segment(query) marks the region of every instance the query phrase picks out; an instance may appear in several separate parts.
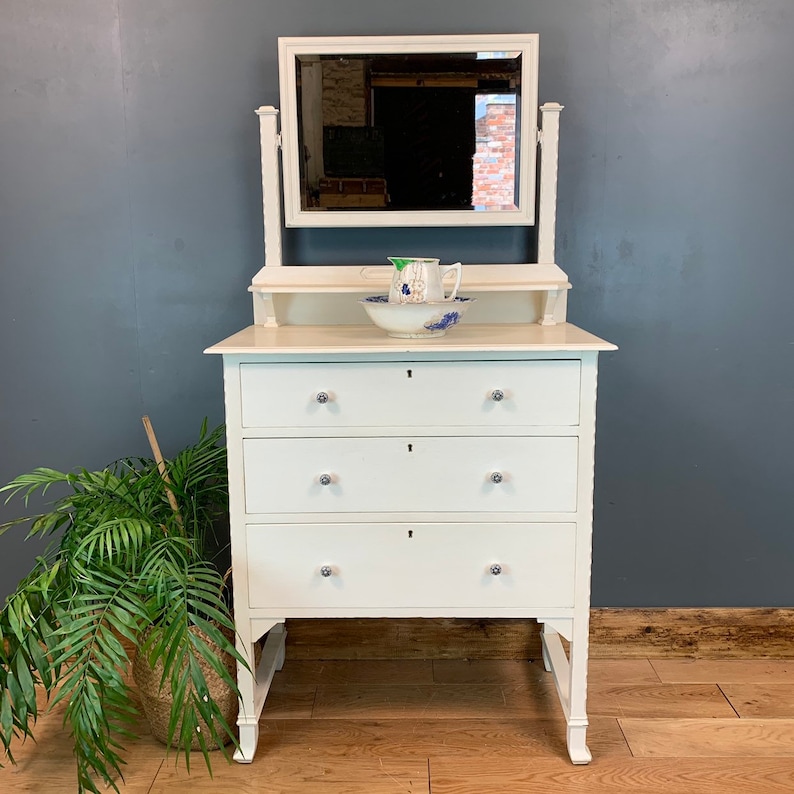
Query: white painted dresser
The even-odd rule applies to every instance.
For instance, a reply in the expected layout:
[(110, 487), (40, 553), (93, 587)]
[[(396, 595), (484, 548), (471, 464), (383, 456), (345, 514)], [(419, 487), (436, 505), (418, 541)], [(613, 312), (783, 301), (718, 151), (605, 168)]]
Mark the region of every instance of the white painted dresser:
[[(442, 338), (396, 340), (370, 324), (353, 298), (387, 289), (388, 267), (280, 267), (281, 212), (279, 200), (276, 110), (260, 108), (267, 263), (253, 281), (255, 324), (207, 350), (223, 356), (229, 466), (234, 605), (241, 652), (252, 660), (254, 643), (267, 634), (263, 657), (255, 676), (240, 667), (240, 750), (234, 758), (251, 763), (256, 750), (259, 718), (274, 671), (284, 663), (284, 621), (290, 618), (365, 617), (531, 618), (543, 623), (544, 662), (555, 679), (568, 726), (568, 750), (573, 763), (588, 763), (586, 697), (597, 354), (615, 346), (565, 322), (567, 278), (553, 261), (558, 105), (548, 107), (541, 172), (539, 249), (542, 265), (465, 266), (461, 294), (478, 296), (479, 306)], [(558, 635), (570, 641), (568, 657)]]

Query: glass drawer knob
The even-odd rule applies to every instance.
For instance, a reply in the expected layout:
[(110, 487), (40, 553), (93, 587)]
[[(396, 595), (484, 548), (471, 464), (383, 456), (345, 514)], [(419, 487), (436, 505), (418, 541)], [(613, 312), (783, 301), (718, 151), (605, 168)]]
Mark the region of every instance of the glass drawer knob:
[(322, 391), (317, 393), (315, 399), (318, 404), (325, 404), (329, 402), (329, 396), (327, 392)]
[(491, 399), (495, 402), (499, 402), (503, 400), (505, 395), (503, 391), (499, 389), (494, 389), (491, 394)]
[(331, 476), (326, 473), (320, 475), (319, 479), (319, 483), (323, 486), (327, 486), (331, 484), (332, 480)]
[(323, 565), (320, 569), (320, 574), (324, 577), (326, 578), (331, 576), (332, 574), (332, 570), (331, 566), (325, 565)]
[(501, 574), (502, 573), (502, 569), (501, 565), (498, 564), (494, 564), (490, 566), (490, 572), (492, 575), (497, 576)]
[(503, 481), (503, 477), (502, 473), (498, 472), (494, 472), (490, 475), (490, 479), (492, 483), (497, 484), (501, 483)]

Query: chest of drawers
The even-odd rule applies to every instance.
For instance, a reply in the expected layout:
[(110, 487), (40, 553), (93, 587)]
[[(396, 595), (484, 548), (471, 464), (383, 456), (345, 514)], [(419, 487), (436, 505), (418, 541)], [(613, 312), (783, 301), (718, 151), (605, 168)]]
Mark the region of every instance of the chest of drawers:
[[(462, 326), (447, 338), (418, 341), (389, 339), (369, 327), (249, 328), (208, 351), (223, 354), (229, 459), (235, 610), (241, 652), (253, 659), (253, 642), (267, 633), (265, 652), (255, 676), (241, 668), (240, 761), (252, 761), (257, 741), (257, 723), (273, 672), (283, 661), (284, 620), (294, 617), (528, 617), (543, 622), (544, 661), (555, 679), (567, 721), (569, 754), (575, 763), (586, 763), (586, 677), (597, 352), (612, 347), (567, 323), (554, 327), (501, 327), (497, 343), (481, 328)], [(567, 658), (558, 635), (570, 640)]]

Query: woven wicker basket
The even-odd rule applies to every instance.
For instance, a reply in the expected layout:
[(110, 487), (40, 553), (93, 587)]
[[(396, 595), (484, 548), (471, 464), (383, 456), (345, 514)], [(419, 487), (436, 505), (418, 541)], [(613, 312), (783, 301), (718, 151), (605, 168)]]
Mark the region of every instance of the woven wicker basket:
[[(139, 690), (144, 713), (150, 725), (153, 735), (164, 744), (168, 744), (168, 728), (172, 703), (170, 688), (166, 685), (161, 691), (159, 687), (163, 669), (160, 659), (153, 668), (143, 654), (137, 654), (132, 662), (133, 678)], [(208, 685), (208, 696), (215, 701), (228, 725), (235, 726), (238, 712), (238, 699), (234, 693), (209, 664), (200, 659), (199, 663)], [(230, 654), (221, 652), (204, 633), (196, 629), (190, 629), (212, 648), (216, 649), (228, 672), (234, 680), (236, 673), (236, 662)], [(200, 721), (201, 730), (210, 749), (218, 749), (218, 745), (209, 741), (210, 734), (206, 722)], [(191, 749), (198, 750), (200, 747), (197, 736), (191, 743)], [(181, 722), (177, 726), (175, 742), (171, 746), (177, 746)], [(226, 744), (232, 741), (225, 733), (221, 732)], [(231, 640), (231, 634), (227, 634)]]

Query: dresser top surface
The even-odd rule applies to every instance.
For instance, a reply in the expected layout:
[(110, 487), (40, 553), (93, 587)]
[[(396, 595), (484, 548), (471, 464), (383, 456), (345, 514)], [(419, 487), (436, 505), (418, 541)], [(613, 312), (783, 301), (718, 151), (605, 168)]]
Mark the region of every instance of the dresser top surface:
[(496, 352), (614, 351), (616, 346), (571, 324), (565, 323), (549, 326), (521, 323), (517, 324), (461, 324), (445, 336), (421, 339), (405, 339), (388, 337), (382, 330), (370, 325), (334, 325), (318, 326), (292, 325), (273, 327), (252, 325), (206, 349), (205, 353), (230, 355), (296, 353), (366, 353), (477, 352), (481, 351)]

